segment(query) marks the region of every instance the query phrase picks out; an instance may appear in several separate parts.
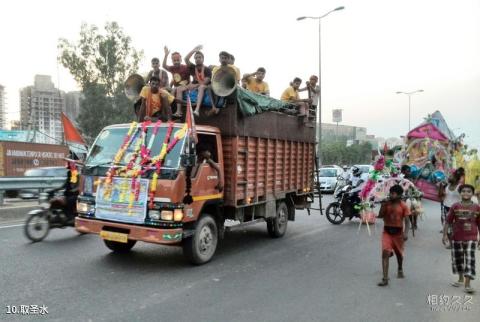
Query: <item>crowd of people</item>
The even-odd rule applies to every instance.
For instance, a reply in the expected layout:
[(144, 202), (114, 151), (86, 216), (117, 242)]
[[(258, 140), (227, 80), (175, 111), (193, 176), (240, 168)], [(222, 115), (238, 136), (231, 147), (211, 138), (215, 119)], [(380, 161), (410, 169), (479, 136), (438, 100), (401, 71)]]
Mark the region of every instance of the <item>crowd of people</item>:
[[(464, 287), (464, 291), (469, 294), (475, 293), (470, 281), (475, 278), (475, 254), (477, 247), (480, 251), (480, 206), (475, 195), (475, 188), (471, 185), (464, 183), (465, 172), (462, 167), (451, 173), (446, 183), (439, 186), (439, 196), (441, 200), (441, 206), (442, 242), (446, 248), (451, 250), (451, 262), (453, 274), (458, 275), (458, 279), (450, 284), (455, 287)], [(390, 197), (388, 201), (382, 204), (378, 218), (384, 219), (384, 230), (382, 234), (382, 269), (383, 273), (382, 280), (378, 283), (379, 287), (388, 285), (389, 258), (395, 255), (398, 263), (397, 278), (404, 278), (403, 267), (405, 235), (411, 214), (410, 209), (401, 198), (404, 192), (401, 186), (395, 185), (390, 190)]]
[[(240, 69), (235, 64), (235, 56), (225, 51), (219, 52), (219, 65), (212, 65), (208, 66), (204, 64), (204, 55), (202, 51), (203, 47), (199, 45), (192, 49), (184, 58), (182, 63), (182, 55), (178, 52), (171, 52), (168, 47), (164, 46), (164, 56), (161, 68), (159, 58), (152, 58), (151, 63), (152, 69), (148, 74), (145, 80), (146, 84), (140, 94), (141, 102), (140, 107), (136, 112), (139, 121), (154, 118), (160, 118), (166, 120), (179, 119), (183, 117), (182, 107), (185, 103), (184, 96), (186, 92), (196, 92), (194, 111), (195, 116), (200, 116), (200, 110), (206, 99), (211, 108), (207, 114), (212, 115), (218, 114), (221, 108), (225, 104), (225, 100), (215, 95), (212, 89), (211, 83), (216, 74), (223, 68), (231, 68), (235, 75), (235, 83), (247, 90), (261, 95), (270, 96), (270, 89), (268, 84), (265, 80), (266, 68), (260, 67), (254, 72), (241, 75)], [(290, 104), (295, 110), (299, 117), (303, 117), (306, 122), (310, 116), (308, 110), (316, 110), (320, 95), (320, 88), (317, 76), (312, 75), (304, 88), (300, 88), (302, 80), (296, 77), (283, 92), (280, 99)], [(301, 99), (298, 93), (303, 91), (307, 91), (308, 99)], [(171, 65), (167, 64), (169, 55), (171, 60)], [(170, 78), (167, 72), (171, 74)]]

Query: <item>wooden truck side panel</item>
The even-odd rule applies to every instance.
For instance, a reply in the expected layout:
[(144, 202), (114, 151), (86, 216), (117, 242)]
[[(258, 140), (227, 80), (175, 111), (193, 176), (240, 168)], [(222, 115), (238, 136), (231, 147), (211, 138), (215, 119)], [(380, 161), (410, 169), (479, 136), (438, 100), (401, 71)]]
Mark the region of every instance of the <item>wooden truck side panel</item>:
[(303, 193), (312, 189), (314, 151), (315, 147), (313, 143), (254, 137), (238, 136), (222, 137), (223, 143), (225, 182), (225, 205), (237, 207), (278, 199), (290, 192)]

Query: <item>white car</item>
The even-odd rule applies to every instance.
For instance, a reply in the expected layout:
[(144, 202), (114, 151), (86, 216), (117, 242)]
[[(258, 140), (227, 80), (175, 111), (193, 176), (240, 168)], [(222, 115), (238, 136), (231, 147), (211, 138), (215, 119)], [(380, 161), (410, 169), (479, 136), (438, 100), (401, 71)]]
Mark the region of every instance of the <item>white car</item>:
[(334, 192), (335, 189), (337, 185), (338, 176), (343, 175), (344, 170), (339, 167), (322, 167), (319, 171), (320, 190), (323, 192)]

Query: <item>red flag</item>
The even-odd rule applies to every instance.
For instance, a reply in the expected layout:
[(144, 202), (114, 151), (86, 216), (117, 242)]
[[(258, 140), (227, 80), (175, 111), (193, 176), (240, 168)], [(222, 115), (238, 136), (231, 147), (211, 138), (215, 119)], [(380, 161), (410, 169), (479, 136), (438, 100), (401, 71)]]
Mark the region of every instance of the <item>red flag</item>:
[(185, 120), (187, 124), (187, 135), (192, 136), (196, 144), (198, 142), (198, 138), (197, 136), (195, 122), (191, 103), (190, 96), (191, 95), (187, 94), (187, 101), (186, 114), (186, 118)]
[(85, 141), (84, 140), (78, 131), (73, 124), (63, 112), (61, 114), (61, 118), (64, 131), (65, 140), (68, 142), (78, 143), (81, 144), (86, 145)]

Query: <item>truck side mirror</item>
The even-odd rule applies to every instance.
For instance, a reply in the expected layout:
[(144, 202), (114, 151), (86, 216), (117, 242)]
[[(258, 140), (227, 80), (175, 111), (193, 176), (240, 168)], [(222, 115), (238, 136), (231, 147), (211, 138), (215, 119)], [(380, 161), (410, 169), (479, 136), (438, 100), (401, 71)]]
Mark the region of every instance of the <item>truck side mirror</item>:
[(180, 162), (181, 166), (185, 168), (190, 167), (194, 167), (196, 163), (196, 145), (194, 141), (191, 137), (187, 137), (185, 146), (184, 151), (181, 155), (180, 158)]

